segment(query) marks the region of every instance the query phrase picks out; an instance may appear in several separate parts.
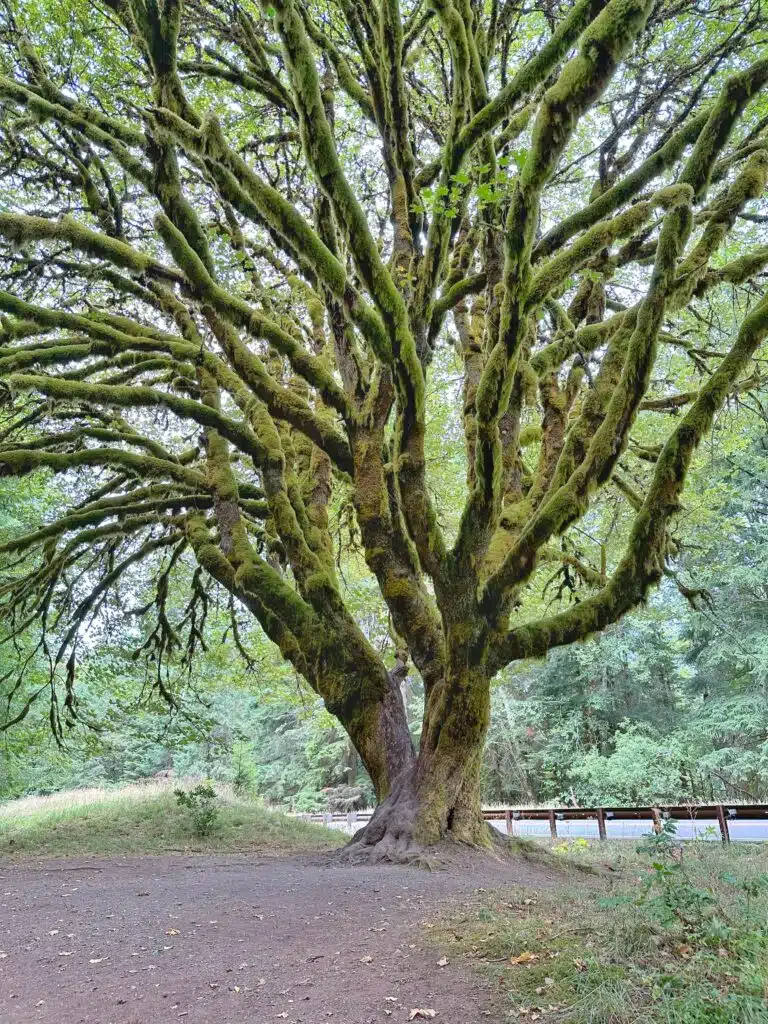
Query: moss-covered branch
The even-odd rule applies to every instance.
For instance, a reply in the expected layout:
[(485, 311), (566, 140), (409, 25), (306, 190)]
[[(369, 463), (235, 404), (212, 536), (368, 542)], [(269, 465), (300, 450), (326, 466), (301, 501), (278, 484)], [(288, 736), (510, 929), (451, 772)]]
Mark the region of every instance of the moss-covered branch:
[(236, 324), (246, 329), (256, 337), (266, 341), (287, 358), (296, 372), (320, 392), (325, 402), (347, 419), (351, 414), (348, 399), (325, 365), (271, 319), (256, 311), (245, 302), (217, 285), (209, 275), (203, 263), (178, 230), (162, 214), (156, 217), (157, 228), (177, 263), (181, 267), (202, 300)]
[(66, 216), (54, 221), (39, 217), (14, 214), (0, 213), (0, 236), (15, 244), (20, 245), (30, 241), (50, 240), (66, 242), (76, 249), (129, 270), (139, 275), (148, 274), (167, 281), (182, 283), (185, 279), (177, 271), (161, 263), (153, 257), (140, 252), (125, 242), (91, 230), (73, 218)]
[(472, 117), (457, 139), (455, 149), (461, 160), (482, 137), (488, 133), (514, 109), (520, 101), (531, 94), (548, 76), (592, 22), (606, 6), (608, 0), (579, 0), (567, 16), (560, 21), (548, 42), (525, 64), (499, 93)]
[[(654, 272), (647, 295), (641, 302), (630, 335), (628, 323), (622, 327), (627, 346), (621, 374), (611, 393), (604, 416), (599, 419), (583, 460), (578, 463), (565, 481), (558, 467), (549, 496), (525, 526), (517, 542), (484, 587), (483, 604), (488, 609), (499, 608), (509, 587), (527, 579), (533, 570), (538, 550), (554, 535), (562, 531), (586, 510), (590, 491), (608, 478), (620, 454), (642, 398), (647, 389), (655, 356), (658, 333), (662, 325), (668, 298), (675, 286), (677, 260), (690, 230), (692, 219), (690, 208), (694, 190), (686, 184), (677, 192), (675, 204), (666, 215), (658, 243)], [(616, 344), (615, 351), (619, 358), (623, 350)]]
[(540, 240), (535, 247), (533, 257), (537, 260), (555, 252), (573, 235), (588, 228), (634, 197), (654, 178), (668, 170), (679, 160), (687, 146), (693, 145), (696, 158), (689, 164), (702, 167), (696, 174), (697, 193), (706, 186), (713, 172), (715, 162), (745, 106), (760, 90), (768, 80), (768, 61), (762, 60), (727, 80), (715, 105), (693, 116), (634, 171), (603, 192), (587, 206), (566, 218)]
[(172, 479), (196, 491), (206, 487), (205, 477), (197, 471), (182, 466), (178, 463), (159, 459), (143, 454), (116, 449), (90, 448), (64, 454), (21, 449), (5, 450), (0, 453), (0, 476), (23, 476), (40, 469), (48, 468), (57, 473), (69, 472), (82, 466), (105, 467), (119, 467), (140, 479), (145, 478)]
[(224, 197), (244, 216), (257, 223), (264, 224), (284, 239), (300, 261), (304, 261), (337, 298), (343, 301), (351, 319), (359, 328), (377, 354), (387, 362), (391, 359), (390, 345), (384, 325), (374, 311), (370, 308), (350, 281), (343, 265), (324, 243), (291, 202), (276, 189), (264, 182), (226, 142), (216, 121), (209, 118), (199, 131), (169, 111), (157, 108), (152, 115), (165, 128), (171, 130), (178, 141), (191, 152), (202, 158)]
[(231, 419), (197, 401), (148, 387), (104, 385), (44, 376), (14, 374), (5, 379), (12, 389), (31, 389), (61, 401), (85, 400), (112, 406), (128, 408), (147, 407), (165, 407), (181, 418), (215, 429), (238, 446), (239, 450), (253, 458), (257, 466), (268, 459), (267, 450), (255, 433), (245, 424)]
[(552, 175), (578, 120), (604, 90), (618, 64), (644, 26), (652, 5), (646, 0), (626, 3), (621, 0), (612, 0), (582, 36), (578, 55), (568, 62), (553, 86), (546, 92), (534, 125), (531, 147), (513, 187), (504, 240), (503, 300), (501, 307), (498, 340), (494, 339), (478, 385), (475, 403), (477, 430), (474, 485), (462, 515), (454, 556), (463, 573), (482, 559), (499, 520), (502, 492), (502, 448), (497, 425), (507, 409), (525, 338), (531, 327), (527, 306), (531, 292), (531, 258), (542, 189)]
[(718, 368), (702, 388), (697, 400), (666, 442), (658, 458), (644, 501), (635, 518), (625, 554), (606, 586), (595, 595), (562, 613), (520, 626), (497, 640), (491, 663), (496, 670), (514, 659), (542, 656), (549, 649), (582, 639), (610, 624), (641, 602), (651, 585), (659, 581), (662, 574), (668, 522), (679, 508), (679, 501), (694, 452), (708, 432), (716, 414), (753, 356), (768, 334), (768, 298), (764, 297), (744, 320), (735, 343)]

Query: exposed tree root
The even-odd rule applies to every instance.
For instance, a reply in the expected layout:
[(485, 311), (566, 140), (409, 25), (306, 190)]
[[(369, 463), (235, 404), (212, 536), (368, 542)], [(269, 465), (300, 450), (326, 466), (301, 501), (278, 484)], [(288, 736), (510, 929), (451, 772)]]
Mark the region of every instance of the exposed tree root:
[(377, 809), (370, 823), (356, 833), (345, 847), (331, 855), (331, 861), (336, 864), (351, 865), (393, 864), (418, 867), (429, 870), (439, 870), (479, 863), (503, 869), (506, 864), (512, 869), (523, 858), (528, 864), (561, 871), (566, 865), (563, 859), (554, 857), (552, 853), (537, 843), (517, 837), (507, 837), (479, 817), (470, 830), (465, 827), (459, 832), (449, 829), (432, 842), (419, 841), (414, 827), (415, 813), (405, 812), (401, 803), (389, 806), (383, 805)]
[(432, 843), (420, 841), (414, 835), (414, 814), (404, 812), (400, 803), (379, 806), (368, 825), (358, 831), (345, 847), (329, 855), (328, 860), (331, 864), (353, 866), (392, 864), (415, 867), (432, 871), (456, 869), (484, 869), (504, 875), (508, 870), (511, 874), (524, 862), (528, 868), (540, 869), (548, 874), (594, 874), (600, 872), (593, 867), (576, 862), (567, 857), (556, 855), (544, 845), (531, 839), (503, 834), (479, 817), (469, 839), (464, 828), (460, 835), (449, 829)]

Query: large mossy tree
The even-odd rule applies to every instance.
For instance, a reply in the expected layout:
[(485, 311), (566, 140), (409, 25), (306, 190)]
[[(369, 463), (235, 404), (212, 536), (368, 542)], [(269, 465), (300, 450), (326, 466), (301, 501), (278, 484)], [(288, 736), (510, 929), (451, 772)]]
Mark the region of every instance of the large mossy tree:
[[(129, 572), (154, 581), (156, 625), (146, 644), (158, 660), (186, 635), (192, 649), (214, 589), (248, 611), (344, 726), (372, 778), (380, 803), (372, 822), (351, 844), (355, 856), (402, 858), (444, 837), (488, 844), (479, 806), (479, 772), (493, 677), (504, 665), (589, 636), (639, 604), (680, 550), (674, 527), (688, 466), (726, 400), (758, 383), (755, 358), (768, 329), (768, 300), (758, 292), (768, 260), (760, 202), (768, 176), (766, 17), (759, 3), (661, 0), (269, 0), (12, 0), (1, 8), (0, 475), (60, 472), (69, 503), (38, 530), (5, 542), (2, 595), (8, 635), (34, 630), (51, 661), (51, 682), (25, 701), (49, 693), (54, 731), (76, 710), (74, 679), (78, 636)], [(463, 373), (455, 394), (466, 450), (466, 486), (455, 531), (436, 512), (427, 468), (429, 375), (445, 345), (454, 345)], [(391, 620), (392, 652), (382, 659), (346, 604), (329, 509), (346, 501)], [(569, 542), (609, 491), (624, 520), (622, 547), (588, 563)], [(579, 576), (590, 595), (541, 615), (527, 602), (541, 567), (554, 559)], [(398, 683), (412, 664), (424, 680), (426, 710), (417, 751), (408, 730)], [(180, 624), (166, 615), (169, 578), (183, 561), (193, 561), (188, 605)], [(665, 424), (660, 444), (647, 444), (637, 431), (645, 415)], [(691, 388), (676, 388), (670, 360), (690, 366)], [(713, 335), (714, 310), (727, 307), (734, 326)], [(59, 664), (65, 671), (63, 701), (54, 686)]]

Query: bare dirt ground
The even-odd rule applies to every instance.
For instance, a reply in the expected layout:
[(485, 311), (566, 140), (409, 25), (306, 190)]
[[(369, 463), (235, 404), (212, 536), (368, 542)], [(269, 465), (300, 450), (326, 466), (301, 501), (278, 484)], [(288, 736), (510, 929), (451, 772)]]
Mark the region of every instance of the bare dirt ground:
[(416, 1008), (435, 1010), (435, 1024), (468, 1024), (501, 1021), (503, 1015), (482, 977), (457, 961), (438, 966), (443, 952), (430, 943), (429, 922), (450, 912), (451, 905), (469, 906), (484, 890), (512, 884), (544, 887), (553, 880), (522, 862), (517, 868), (467, 867), (431, 873), (403, 867), (343, 868), (304, 858), (259, 860), (242, 856), (155, 856), (38, 863), (34, 865), (0, 864), (0, 1024), (218, 1024), (402, 1024)]

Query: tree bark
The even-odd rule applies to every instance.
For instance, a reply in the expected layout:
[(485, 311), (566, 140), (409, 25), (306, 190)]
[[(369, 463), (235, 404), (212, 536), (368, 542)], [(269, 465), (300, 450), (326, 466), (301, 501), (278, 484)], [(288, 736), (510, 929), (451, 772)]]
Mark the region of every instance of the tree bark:
[(356, 688), (352, 699), (339, 706), (333, 704), (326, 698), (326, 708), (338, 718), (349, 736), (369, 775), (378, 801), (384, 801), (393, 790), (401, 774), (412, 767), (416, 759), (397, 679), (382, 666), (383, 681), (379, 679), (375, 688), (375, 698), (366, 700), (365, 687)]
[(490, 694), (488, 680), (470, 677), (446, 681), (433, 691), (427, 703), (421, 746), (417, 759), (403, 769), (395, 781), (389, 794), (378, 806), (369, 824), (355, 836), (342, 855), (349, 859), (386, 860), (398, 862), (419, 861), (427, 849), (446, 839), (482, 847), (491, 847), (491, 832), (483, 819), (480, 797), (480, 774), (483, 748), (489, 720)]

